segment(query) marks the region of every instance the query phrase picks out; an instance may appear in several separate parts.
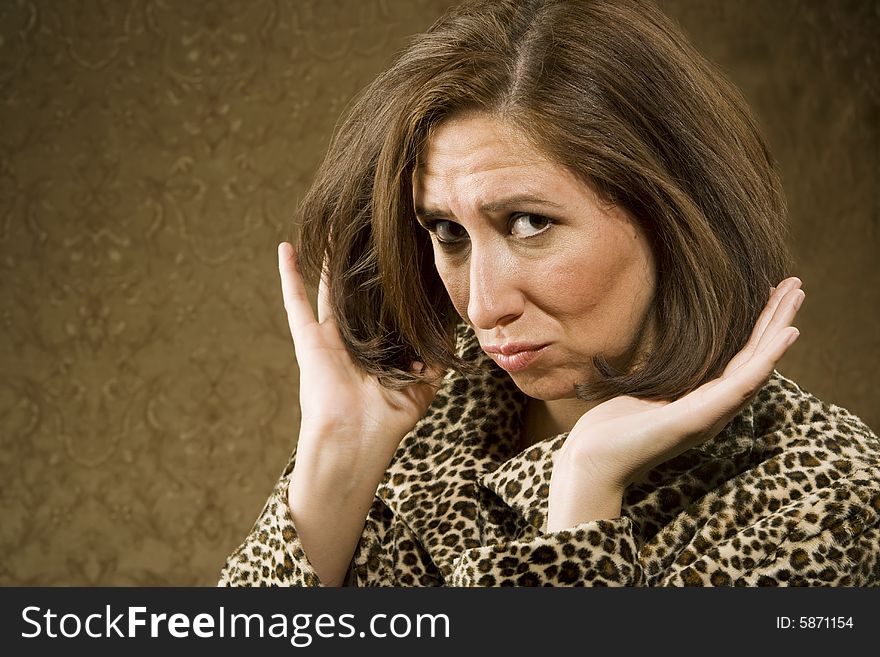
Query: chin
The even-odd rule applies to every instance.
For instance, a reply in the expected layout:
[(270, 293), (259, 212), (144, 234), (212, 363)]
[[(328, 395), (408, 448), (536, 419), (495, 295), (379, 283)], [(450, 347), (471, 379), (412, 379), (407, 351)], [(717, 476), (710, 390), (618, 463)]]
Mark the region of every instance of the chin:
[(552, 401), (560, 399), (576, 398), (575, 381), (567, 379), (561, 381), (558, 377), (544, 376), (527, 376), (523, 374), (509, 374), (516, 386), (528, 397), (544, 401)]

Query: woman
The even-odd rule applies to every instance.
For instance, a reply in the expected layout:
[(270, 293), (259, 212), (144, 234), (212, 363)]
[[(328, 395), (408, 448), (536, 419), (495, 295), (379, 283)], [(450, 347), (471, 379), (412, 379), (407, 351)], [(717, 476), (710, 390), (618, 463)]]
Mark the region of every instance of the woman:
[[(639, 2), (499, 1), (463, 4), (422, 35), (362, 95), (344, 120), (303, 206), (299, 257), (286, 242), (278, 247), (282, 287), (301, 374), (301, 427), (296, 451), (256, 524), (220, 575), (223, 585), (716, 585), (797, 584), (864, 585), (880, 583), (880, 449), (875, 435), (845, 409), (823, 404), (773, 370), (798, 335), (792, 322), (804, 298), (798, 278), (785, 278), (784, 201), (771, 159), (743, 100), (656, 8)], [(300, 270), (307, 281), (320, 278), (317, 320), (309, 306)]]

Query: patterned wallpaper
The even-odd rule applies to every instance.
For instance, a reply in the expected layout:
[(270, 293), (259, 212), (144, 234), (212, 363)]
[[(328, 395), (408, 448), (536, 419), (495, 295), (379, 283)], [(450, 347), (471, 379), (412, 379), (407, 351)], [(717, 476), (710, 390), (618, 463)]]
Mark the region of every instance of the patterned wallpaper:
[[(383, 66), (408, 36), (427, 27), (449, 3), (445, 0), (2, 0), (0, 6), (0, 521), (0, 585), (212, 585), (225, 557), (247, 533), (296, 439), (298, 377), (277, 282), (274, 246), (291, 235), (293, 210), (313, 173), (342, 108)], [(876, 372), (880, 347), (876, 326), (880, 297), (878, 266), (878, 17), (876, 2), (748, 1), (723, 3), (668, 0), (662, 4), (741, 87), (757, 110), (782, 168), (792, 215), (792, 242), (808, 295), (800, 324), (803, 336), (780, 369), (823, 398), (840, 403), (880, 428)]]

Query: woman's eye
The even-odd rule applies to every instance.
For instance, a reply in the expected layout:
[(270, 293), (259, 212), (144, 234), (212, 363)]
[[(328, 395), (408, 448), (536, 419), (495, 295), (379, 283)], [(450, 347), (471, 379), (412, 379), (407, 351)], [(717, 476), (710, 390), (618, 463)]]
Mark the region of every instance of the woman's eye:
[(442, 220), (435, 223), (431, 228), (437, 237), (438, 241), (446, 244), (450, 244), (459, 242), (467, 236), (467, 233), (461, 225), (451, 221)]
[(546, 231), (551, 224), (551, 220), (545, 217), (539, 215), (529, 214), (518, 214), (513, 217), (510, 227), (510, 234), (516, 237), (528, 238), (537, 235)]

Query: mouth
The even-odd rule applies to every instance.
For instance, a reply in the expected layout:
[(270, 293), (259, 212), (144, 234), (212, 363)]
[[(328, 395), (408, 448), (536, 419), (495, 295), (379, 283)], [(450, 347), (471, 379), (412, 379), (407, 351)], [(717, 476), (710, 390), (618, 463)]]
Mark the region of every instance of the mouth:
[(534, 363), (550, 345), (542, 344), (509, 343), (498, 345), (490, 345), (483, 347), (484, 351), (503, 369), (509, 373), (515, 373), (524, 370)]

